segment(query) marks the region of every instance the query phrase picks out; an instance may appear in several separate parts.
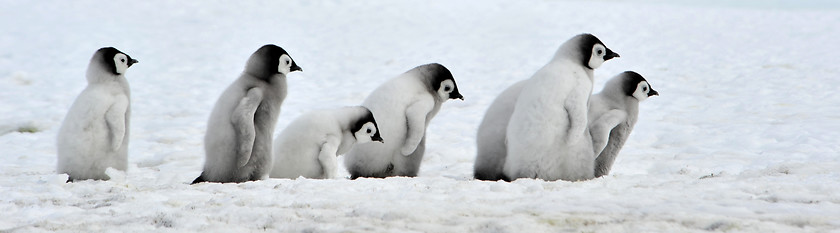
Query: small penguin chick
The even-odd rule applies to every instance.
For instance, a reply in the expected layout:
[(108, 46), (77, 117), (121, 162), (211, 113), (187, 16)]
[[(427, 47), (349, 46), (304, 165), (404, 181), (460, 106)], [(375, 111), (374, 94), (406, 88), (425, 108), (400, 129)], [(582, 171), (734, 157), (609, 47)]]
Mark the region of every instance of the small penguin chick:
[(589, 113), (590, 124), (589, 128), (593, 145), (593, 151), (596, 156), (595, 169), (595, 178), (608, 174), (614, 161), (630, 134), (638, 118), (638, 104), (651, 96), (658, 95), (657, 91), (652, 88), (645, 78), (633, 71), (626, 71), (610, 79), (605, 85), (602, 91), (591, 98)]
[(193, 184), (201, 182), (240, 182), (260, 180), (268, 177), (272, 164), (272, 135), (284, 100), (287, 94), (287, 86), (286, 75), (295, 71), (302, 71), (286, 50), (272, 43), (258, 48), (249, 58), (242, 74), (222, 94), (217, 101), (209, 118), (204, 142), (206, 157), (203, 172), (194, 180)]
[(113, 47), (105, 47), (97, 50), (91, 58), (86, 74), (88, 85), (76, 99), (67, 114), (59, 130), (57, 138), (57, 153), (58, 157), (57, 170), (58, 174), (65, 173), (69, 176), (68, 181), (91, 179), (106, 180), (110, 178), (104, 171), (109, 167), (123, 171), (127, 169), (127, 147), (129, 139), (130, 107), (130, 88), (124, 75), (128, 68), (137, 63), (135, 59)]
[(331, 179), (337, 177), (337, 166), (336, 157), (349, 151), (354, 145), (371, 142), (383, 142), (373, 115), (367, 108), (360, 106), (335, 109), (314, 111), (302, 115), (296, 119), (278, 135), (275, 141), (274, 150), (274, 164), (270, 174), (270, 178), (286, 178), (293, 179), (299, 177), (322, 179)]

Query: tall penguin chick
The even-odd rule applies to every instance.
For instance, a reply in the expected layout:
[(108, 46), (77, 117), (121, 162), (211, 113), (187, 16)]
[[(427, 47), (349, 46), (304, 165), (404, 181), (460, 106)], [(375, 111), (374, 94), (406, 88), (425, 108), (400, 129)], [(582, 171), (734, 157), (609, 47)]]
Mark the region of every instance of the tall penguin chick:
[(370, 110), (361, 106), (315, 111), (302, 115), (289, 124), (276, 139), (274, 145), (274, 158), (273, 167), (270, 174), (270, 178), (288, 178), (292, 179), (302, 176), (307, 178), (324, 179), (337, 178), (337, 156), (344, 154), (355, 145), (375, 141), (382, 142), (376, 121)]
[(287, 94), (287, 84), (286, 77), (290, 72), (303, 71), (283, 48), (270, 44), (261, 47), (251, 55), (246, 64), (244, 72), (222, 94), (216, 103), (209, 118), (207, 131), (204, 139), (206, 158), (203, 172), (194, 180), (193, 184), (201, 182), (241, 182), (258, 180), (267, 178), (271, 169), (272, 134), (280, 111), (281, 105)]
[(449, 70), (441, 64), (433, 63), (416, 67), (388, 81), (373, 91), (364, 102), (363, 106), (369, 108), (377, 118), (378, 125), (385, 143), (369, 143), (356, 145), (345, 155), (345, 165), (353, 179), (362, 177), (416, 176), (425, 150), (425, 131), (430, 121), (439, 111), (442, 103), (449, 99), (464, 99), (459, 91), (454, 78)]
[(616, 157), (626, 141), (638, 119), (639, 103), (650, 97), (658, 94), (642, 76), (632, 71), (626, 71), (609, 80), (600, 93), (592, 96), (589, 111), (590, 131), (592, 139), (594, 153), (597, 157), (595, 163), (595, 177), (600, 177), (608, 174)]
[(606, 61), (619, 56), (608, 48), (596, 37), (590, 34), (580, 34), (566, 41), (557, 51), (553, 59), (527, 80), (515, 104), (506, 132), (507, 154), (503, 168), (505, 176), (510, 179), (525, 178), (537, 178), (551, 181), (560, 179), (570, 181), (584, 180), (593, 178), (594, 157), (592, 153), (592, 146), (588, 128), (587, 107), (593, 86), (593, 71)]
[(74, 101), (59, 130), (57, 138), (57, 170), (59, 174), (65, 173), (69, 175), (68, 181), (92, 179), (99, 180), (107, 180), (111, 178), (104, 173), (108, 167), (124, 171), (127, 167), (127, 148), (129, 140), (130, 104), (130, 90), (129, 85), (124, 75), (128, 68), (139, 61), (113, 47), (105, 47), (96, 51), (90, 61), (86, 74), (88, 85)]

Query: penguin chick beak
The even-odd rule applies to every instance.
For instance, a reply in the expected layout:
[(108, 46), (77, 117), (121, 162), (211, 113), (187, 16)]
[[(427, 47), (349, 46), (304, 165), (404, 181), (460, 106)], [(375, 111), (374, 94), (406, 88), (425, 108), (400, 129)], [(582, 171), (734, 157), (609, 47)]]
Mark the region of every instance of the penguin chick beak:
[(605, 56), (604, 55), (604, 60), (611, 60), (609, 59), (620, 57), (620, 55), (619, 54), (614, 52), (608, 48), (607, 47), (607, 52)]
[(371, 138), (372, 140), (373, 141), (377, 141), (381, 143), (384, 143), (384, 139), (382, 138), (380, 137), (382, 136), (376, 135)]
[(651, 89), (649, 93), (648, 92), (648, 97), (653, 96), (657, 96), (660, 94), (655, 90)]
[(450, 94), (450, 99), (460, 99), (460, 100), (464, 101), (464, 97), (459, 93), (454, 93)]
[(294, 65), (290, 68), (290, 72), (298, 71), (303, 72), (303, 69), (300, 67), (296, 65)]
[(127, 65), (129, 66), (127, 67), (131, 67), (133, 64), (138, 63), (139, 63), (139, 61), (135, 59), (130, 59)]

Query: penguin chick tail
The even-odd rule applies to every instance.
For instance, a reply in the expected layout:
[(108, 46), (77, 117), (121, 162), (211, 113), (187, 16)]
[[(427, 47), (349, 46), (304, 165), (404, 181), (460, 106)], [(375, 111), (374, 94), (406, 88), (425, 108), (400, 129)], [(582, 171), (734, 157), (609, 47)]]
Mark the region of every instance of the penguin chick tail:
[(203, 174), (199, 176), (191, 183), (191, 185), (199, 183), (205, 182), (207, 181), (203, 178)]

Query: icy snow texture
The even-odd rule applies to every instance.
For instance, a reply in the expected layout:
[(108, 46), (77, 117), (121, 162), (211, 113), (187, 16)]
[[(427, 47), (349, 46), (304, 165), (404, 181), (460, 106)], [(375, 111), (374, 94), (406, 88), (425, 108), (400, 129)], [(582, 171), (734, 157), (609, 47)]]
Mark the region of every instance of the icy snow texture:
[[(805, 232), (840, 231), (840, 142), (840, 55), (840, 4), (833, 1), (738, 1), (681, 2), (571, 1), (434, 1), (405, 2), (375, 1), (213, 2), (4, 1), (0, 10), (0, 208), (0, 231), (41, 232), (49, 231), (180, 232), (286, 231), (331, 232), (346, 230), (388, 232), (641, 232), (695, 232), (718, 231), (755, 232)], [(268, 42), (283, 46), (306, 71), (288, 76), (290, 92), (284, 104), (276, 132), (301, 113), (315, 109), (357, 105), (379, 84), (417, 65), (439, 61), (451, 70), (467, 100), (446, 103), (428, 128), (428, 149), (418, 178), (344, 180), (272, 180), (234, 184), (187, 184), (200, 173), (204, 155), (201, 142), (213, 101), (236, 78), (253, 50)], [(548, 61), (560, 43), (581, 32), (593, 33), (622, 56), (595, 71), (595, 91), (619, 71), (634, 70), (645, 76), (662, 95), (641, 103), (639, 121), (609, 176), (583, 182), (548, 182), (524, 179), (512, 183), (471, 181), (476, 126), (491, 100), (506, 87), (529, 76)], [(94, 50), (111, 45), (142, 61), (126, 73), (132, 88), (132, 128), (128, 173), (111, 172), (115, 180), (65, 183), (66, 176), (55, 174), (55, 134), (72, 101), (85, 86), (84, 70)]]

